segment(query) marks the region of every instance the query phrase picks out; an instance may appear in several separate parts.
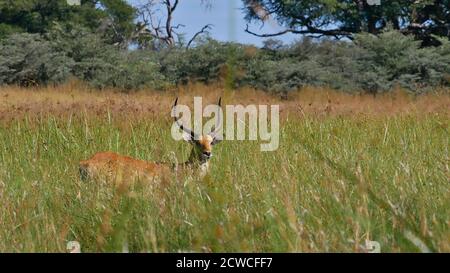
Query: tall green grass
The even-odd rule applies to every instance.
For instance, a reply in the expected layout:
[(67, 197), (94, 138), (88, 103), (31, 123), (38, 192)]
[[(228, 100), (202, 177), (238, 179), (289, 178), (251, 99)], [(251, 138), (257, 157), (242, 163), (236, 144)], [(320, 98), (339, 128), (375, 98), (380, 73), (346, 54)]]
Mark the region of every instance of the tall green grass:
[(190, 148), (189, 144), (174, 141), (170, 136), (170, 122), (166, 120), (117, 120), (111, 117), (99, 118), (35, 118), (11, 122), (0, 126), (0, 252), (64, 252), (68, 241), (79, 240), (83, 252), (120, 252), (126, 247), (132, 252), (222, 251), (265, 252), (343, 252), (364, 251), (365, 240), (379, 241), (383, 252), (450, 251), (449, 137), (448, 116), (431, 114), (426, 116), (305, 118), (283, 121), (281, 128), (280, 148), (274, 152), (260, 153), (259, 143), (251, 141), (225, 141), (214, 148), (210, 174), (202, 180), (191, 176), (174, 179), (168, 183), (154, 186), (137, 186), (128, 192), (99, 181), (81, 181), (78, 177), (78, 162), (99, 151), (110, 150), (141, 159), (170, 161), (174, 153), (180, 162), (187, 158)]

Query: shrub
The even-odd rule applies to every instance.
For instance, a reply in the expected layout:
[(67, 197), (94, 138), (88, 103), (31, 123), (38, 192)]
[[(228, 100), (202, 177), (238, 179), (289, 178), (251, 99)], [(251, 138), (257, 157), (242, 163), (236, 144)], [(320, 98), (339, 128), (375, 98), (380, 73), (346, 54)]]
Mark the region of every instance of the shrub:
[(137, 89), (144, 87), (152, 87), (158, 89), (164, 88), (167, 84), (164, 76), (160, 73), (160, 69), (156, 59), (153, 53), (149, 51), (125, 51), (118, 48), (105, 42), (103, 38), (82, 28), (76, 28), (68, 30), (62, 30), (58, 25), (49, 35), (55, 42), (58, 51), (64, 51), (66, 56), (73, 60), (73, 64), (71, 73), (75, 76), (90, 83), (97, 88), (114, 87), (125, 90)]
[(71, 59), (66, 56), (61, 52), (53, 50), (51, 43), (45, 40), (38, 34), (33, 34), (24, 33), (20, 34), (14, 34), (0, 41), (0, 84), (17, 84), (26, 86), (33, 85), (44, 84), (50, 82), (59, 83), (67, 79), (70, 74), (70, 70), (73, 63)]
[(122, 51), (111, 45), (106, 44), (99, 36), (82, 29), (61, 29), (57, 24), (53, 31), (44, 36), (37, 34), (14, 34), (0, 41), (0, 84), (18, 84), (23, 86), (60, 83), (67, 80), (70, 76), (74, 76), (87, 82), (98, 88), (115, 87), (126, 90), (149, 86), (160, 89), (165, 87), (166, 83), (155, 58), (147, 52)]
[(223, 43), (208, 38), (198, 41), (195, 47), (188, 49), (177, 47), (158, 50), (124, 50), (109, 44), (99, 35), (83, 28), (55, 24), (50, 32), (44, 36), (37, 34), (14, 34), (0, 41), (0, 83), (25, 85), (55, 83), (62, 82), (70, 76), (74, 76), (99, 88), (112, 87), (128, 90), (150, 87), (156, 89), (164, 89), (169, 86), (197, 82), (210, 83), (225, 80), (230, 87), (248, 86), (273, 92), (290, 92), (306, 85), (317, 86), (324, 86), (349, 92), (367, 91), (374, 93), (391, 90), (397, 85), (416, 93), (425, 92), (434, 88), (450, 85), (450, 41), (440, 38), (442, 46), (422, 48), (419, 42), (394, 30), (389, 30), (377, 36), (366, 34), (357, 35), (355, 42), (324, 40), (319, 41), (306, 38), (287, 46), (276, 40), (268, 40), (262, 49), (235, 43)]
[(257, 57), (249, 61), (246, 66), (246, 76), (241, 84), (250, 86), (274, 92), (286, 92), (297, 89), (305, 85), (324, 86), (349, 92), (364, 91), (375, 93), (391, 90), (397, 85), (416, 93), (424, 92), (436, 87), (449, 85), (450, 65), (450, 42), (445, 39), (441, 39), (442, 46), (421, 48), (419, 41), (415, 41), (413, 37), (404, 35), (397, 31), (389, 30), (377, 36), (369, 34), (358, 34), (354, 43), (332, 41), (328, 40), (316, 41), (306, 38), (296, 42), (287, 47), (276, 44), (276, 49), (267, 46), (260, 51)]
[(434, 87), (446, 84), (444, 80), (446, 75), (450, 72), (450, 53), (448, 49), (449, 40), (442, 40), (443, 45), (439, 47), (434, 47), (420, 48), (420, 41), (416, 41), (412, 36), (406, 36), (397, 31), (389, 30), (377, 36), (369, 34), (364, 34), (358, 35), (355, 42), (357, 47), (361, 49), (363, 53), (358, 59), (361, 68), (363, 68), (359, 82), (364, 89), (371, 88), (386, 91), (397, 85), (415, 92), (420, 92), (430, 87)]
[(175, 49), (170, 49), (161, 53), (160, 54), (161, 72), (174, 84), (186, 83), (190, 81), (197, 81), (205, 83), (210, 83), (217, 80), (222, 76), (221, 73), (223, 67), (229, 62), (230, 58), (244, 58), (244, 51), (241, 45), (230, 43), (222, 43), (209, 39), (195, 47), (188, 50), (183, 48)]
[(112, 77), (110, 84), (115, 87), (126, 90), (143, 88), (144, 87), (148, 87), (154, 89), (165, 89), (169, 84), (166, 80), (164, 75), (160, 73), (160, 67), (150, 52), (134, 51), (126, 54), (122, 53), (121, 57), (116, 67), (111, 76)]
[(328, 86), (337, 89), (348, 90), (352, 91), (359, 88), (355, 85), (354, 78), (358, 68), (358, 64), (353, 55), (354, 50), (349, 43), (341, 43), (328, 41), (314, 42), (309, 39), (305, 39), (295, 43), (288, 47), (279, 47), (279, 51), (269, 50), (263, 50), (256, 59), (251, 60), (246, 67), (246, 77), (241, 84), (252, 86), (273, 92), (288, 92), (302, 87), (306, 85), (323, 86)]

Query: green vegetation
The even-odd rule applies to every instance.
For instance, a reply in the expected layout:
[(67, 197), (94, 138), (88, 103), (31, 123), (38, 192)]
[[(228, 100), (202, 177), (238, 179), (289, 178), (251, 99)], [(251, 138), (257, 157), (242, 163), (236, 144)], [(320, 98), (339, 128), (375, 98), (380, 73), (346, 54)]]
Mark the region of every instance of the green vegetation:
[(126, 243), (132, 252), (191, 251), (361, 251), (366, 239), (379, 241), (384, 252), (421, 251), (407, 233), (419, 238), (431, 251), (450, 251), (448, 227), (450, 211), (449, 194), (449, 162), (448, 115), (429, 114), (421, 117), (404, 115), (389, 117), (331, 117), (284, 121), (281, 130), (280, 149), (273, 153), (260, 153), (258, 142), (244, 141), (223, 142), (216, 147), (210, 174), (201, 181), (194, 177), (180, 177), (159, 185), (142, 185), (128, 191), (97, 181), (81, 182), (78, 177), (77, 162), (98, 151), (109, 150), (147, 160), (170, 160), (173, 151), (181, 162), (188, 156), (189, 144), (172, 141), (169, 121), (143, 120), (91, 117), (62, 119), (51, 117), (12, 121), (0, 128), (0, 252), (48, 251), (53, 252), (65, 251), (67, 241), (76, 240), (81, 243), (82, 251), (121, 251)]
[(123, 0), (81, 0), (81, 6), (70, 6), (66, 0), (0, 0), (0, 13), (1, 17), (0, 26), (0, 39), (14, 33), (39, 33), (41, 34), (49, 32), (55, 24), (63, 25), (68, 28), (75, 27), (84, 27), (88, 29), (92, 32), (97, 32), (111, 44), (116, 43), (123, 43), (131, 33), (134, 27), (134, 19), (137, 11)]
[[(448, 15), (450, 11), (450, 0), (424, 0), (418, 1), (396, 0), (385, 1), (381, 0), (373, 0), (369, 1), (363, 0), (298, 0), (294, 1), (288, 0), (242, 0), (246, 7), (246, 21), (264, 21), (271, 17), (286, 28), (281, 33), (289, 32), (299, 34), (305, 34), (316, 37), (326, 36), (331, 37), (345, 37), (351, 39), (358, 33), (380, 34), (391, 26), (405, 34), (414, 35), (425, 46), (440, 44), (436, 36), (450, 38), (450, 19)], [(259, 36), (277, 36), (276, 33), (255, 33), (248, 29), (247, 31)]]
[[(286, 45), (268, 36), (263, 48), (233, 43), (222, 43), (208, 37), (208, 30), (212, 27), (207, 25), (193, 37), (185, 37), (172, 20), (179, 1), (147, 1), (142, 5), (134, 6), (129, 2), (122, 0), (81, 1), (81, 6), (69, 6), (65, 0), (21, 0), (17, 1), (0, 1), (0, 85), (12, 85), (30, 86), (58, 84), (73, 78), (78, 78), (100, 89), (111, 87), (126, 91), (148, 88), (165, 90), (192, 82), (212, 83), (221, 81), (231, 88), (247, 86), (285, 95), (306, 86), (327, 87), (348, 92), (369, 92), (373, 94), (392, 91), (400, 87), (416, 94), (432, 91), (437, 88), (450, 86), (450, 42), (448, 38), (448, 1), (420, 1), (414, 4), (407, 1), (391, 1), (378, 6), (356, 1), (243, 1), (247, 8), (246, 17), (248, 21), (258, 21), (262, 8), (290, 32), (308, 35), (299, 37), (299, 41)], [(204, 4), (215, 4), (208, 1), (198, 1)], [(157, 27), (154, 22), (162, 22)], [(320, 35), (321, 39), (312, 38)]]
[[(354, 43), (323, 40), (321, 42), (305, 39), (291, 45), (280, 45), (274, 41), (268, 41), (263, 49), (232, 43), (222, 43), (209, 39), (200, 39), (195, 47), (188, 50), (184, 48), (168, 48), (157, 51), (151, 50), (125, 51), (108, 44), (100, 37), (81, 28), (68, 30), (61, 26), (56, 26), (53, 30), (44, 36), (37, 34), (15, 34), (0, 42), (0, 84), (19, 84), (24, 86), (61, 83), (72, 77), (79, 78), (99, 88), (112, 87), (124, 90), (133, 90), (146, 87), (157, 89), (165, 89), (190, 82), (198, 82), (211, 83), (224, 80), (227, 74), (233, 72), (234, 76), (232, 87), (248, 86), (276, 93), (286, 93), (307, 86), (318, 86), (329, 87), (347, 92), (387, 92), (399, 87), (409, 90), (414, 93), (423, 93), (437, 88), (450, 86), (450, 41), (442, 39), (442, 46), (421, 48), (419, 42), (394, 30), (388, 31), (379, 35), (363, 34), (356, 36)], [(233, 56), (233, 66), (229, 65), (230, 56)]]

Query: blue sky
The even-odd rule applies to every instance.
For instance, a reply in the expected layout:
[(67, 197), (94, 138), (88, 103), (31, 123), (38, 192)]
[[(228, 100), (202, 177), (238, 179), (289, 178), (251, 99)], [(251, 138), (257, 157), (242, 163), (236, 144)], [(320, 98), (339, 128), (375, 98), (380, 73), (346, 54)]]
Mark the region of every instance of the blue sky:
[[(183, 24), (187, 27), (182, 28), (180, 32), (185, 32), (187, 40), (206, 24), (213, 24), (213, 28), (210, 31), (210, 35), (215, 39), (222, 41), (236, 41), (241, 43), (250, 44), (261, 46), (264, 38), (260, 38), (245, 32), (246, 21), (244, 19), (244, 14), (242, 9), (243, 5), (241, 0), (212, 0), (212, 6), (208, 8), (200, 4), (202, 0), (180, 0), (179, 6), (174, 14), (174, 25), (179, 24)], [(266, 32), (268, 33), (277, 32), (283, 29), (282, 27), (277, 25), (275, 20), (265, 24), (265, 27), (260, 30), (261, 25), (257, 23), (250, 25), (250, 29), (256, 32), (262, 33)], [(297, 35), (287, 34), (276, 38), (288, 43), (300, 37)], [(144, 0), (129, 0), (130, 3), (135, 4)]]

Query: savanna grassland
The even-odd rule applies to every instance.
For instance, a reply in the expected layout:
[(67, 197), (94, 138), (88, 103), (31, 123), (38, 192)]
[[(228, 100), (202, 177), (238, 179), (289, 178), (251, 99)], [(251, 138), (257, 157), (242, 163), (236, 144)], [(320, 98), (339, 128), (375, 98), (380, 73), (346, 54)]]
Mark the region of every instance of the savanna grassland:
[[(325, 89), (306, 89), (290, 94), (286, 100), (250, 89), (225, 92), (218, 86), (191, 85), (165, 93), (147, 90), (126, 94), (107, 90), (103, 92), (93, 91), (81, 84), (72, 83), (57, 87), (26, 89), (6, 87), (0, 90), (0, 252), (65, 252), (67, 241), (79, 241), (83, 252), (173, 252), (184, 251), (209, 252), (365, 252), (365, 240), (379, 241), (382, 252), (416, 252), (423, 251), (450, 252), (450, 176), (449, 139), (450, 97), (448, 91), (413, 97), (400, 92), (375, 97), (368, 95), (349, 95)], [(190, 175), (179, 177), (158, 185), (139, 185), (126, 189), (99, 181), (80, 181), (77, 163), (99, 151), (110, 150), (144, 160), (171, 161), (174, 154), (180, 162), (186, 160), (191, 146), (171, 139), (170, 107), (177, 95), (184, 104), (192, 104), (194, 95), (202, 95), (205, 103), (213, 103), (222, 95), (226, 104), (280, 104), (281, 116), (280, 147), (274, 152), (260, 152), (259, 141), (224, 141), (215, 147), (209, 174), (203, 179)]]

